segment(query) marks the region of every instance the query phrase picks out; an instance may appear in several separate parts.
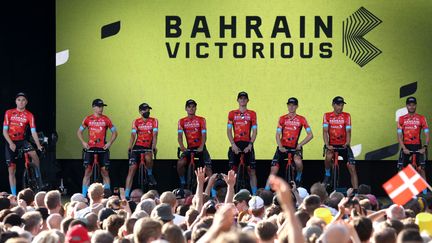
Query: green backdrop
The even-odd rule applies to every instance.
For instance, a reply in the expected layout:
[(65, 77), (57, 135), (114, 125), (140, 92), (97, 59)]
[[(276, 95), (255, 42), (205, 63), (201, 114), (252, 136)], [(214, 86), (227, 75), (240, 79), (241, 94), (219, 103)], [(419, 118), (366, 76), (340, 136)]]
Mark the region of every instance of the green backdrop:
[[(256, 0), (226, 1), (171, 0), (119, 1), (76, 1), (56, 0), (56, 51), (63, 54), (63, 62), (57, 65), (57, 128), (59, 135), (57, 157), (61, 159), (81, 158), (81, 145), (75, 134), (83, 118), (91, 113), (91, 101), (95, 98), (102, 98), (108, 105), (104, 111), (118, 128), (119, 136), (111, 149), (111, 159), (126, 159), (132, 121), (139, 116), (138, 105), (147, 101), (153, 108), (151, 115), (159, 119), (158, 159), (172, 159), (176, 157), (178, 119), (186, 115), (184, 104), (187, 99), (192, 98), (198, 102), (197, 114), (206, 118), (208, 135), (207, 147), (213, 159), (225, 159), (229, 144), (226, 134), (227, 112), (238, 107), (236, 96), (239, 91), (248, 91), (250, 100), (248, 107), (256, 111), (258, 119), (258, 135), (255, 145), (257, 159), (270, 159), (274, 154), (276, 124), (280, 115), (287, 112), (286, 104), (287, 98), (294, 96), (300, 99), (298, 113), (306, 117), (314, 134), (314, 138), (304, 149), (305, 159), (322, 159), (322, 117), (324, 113), (332, 110), (331, 99), (339, 94), (346, 99), (345, 111), (351, 113), (353, 126), (351, 143), (362, 147), (358, 159), (364, 159), (367, 153), (396, 143), (396, 111), (405, 105), (405, 97), (401, 97), (401, 87), (416, 82), (416, 89), (407, 92), (418, 98), (418, 112), (427, 116), (430, 122), (432, 102), (432, 71), (431, 30), (432, 2), (428, 0), (411, 2), (403, 1), (347, 1), (341, 0), (323, 1), (277, 0), (269, 2)], [(362, 67), (342, 53), (342, 23), (362, 6), (383, 21), (363, 37), (383, 52)], [(264, 43), (264, 54), (272, 41), (277, 46), (284, 42), (293, 42), (294, 52), (293, 58), (282, 58), (276, 54), (276, 58), (252, 58), (249, 51), (253, 42)], [(181, 38), (165, 38), (165, 18), (168, 14), (180, 16), (182, 33)], [(321, 33), (320, 39), (313, 36), (314, 16), (321, 16), (323, 20), (332, 15), (332, 38), (327, 37)], [(261, 31), (264, 38), (245, 38), (245, 16), (253, 16), (262, 18)], [(225, 38), (219, 38), (219, 16), (225, 16), (230, 23), (230, 16), (237, 16), (237, 38), (231, 38), (229, 30)], [(189, 37), (196, 16), (205, 16), (212, 37), (207, 38), (201, 33), (195, 38)], [(276, 16), (286, 16), (292, 38), (287, 38), (281, 33), (275, 38), (270, 38)], [(299, 54), (300, 42), (313, 43), (314, 49), (313, 58), (301, 58)], [(232, 45), (237, 42), (245, 43), (247, 50), (247, 58), (233, 58)], [(198, 42), (208, 43), (209, 58), (201, 59), (196, 57), (194, 45)], [(327, 59), (319, 57), (319, 44), (324, 42), (332, 43), (332, 57)], [(165, 42), (173, 44), (180, 42), (179, 57), (169, 58)], [(213, 43), (222, 41), (228, 44), (223, 58), (218, 58), (218, 50)], [(300, 16), (306, 16), (306, 38), (300, 38)], [(191, 43), (191, 58), (185, 58), (185, 42)], [(386, 158), (394, 159), (394, 155)]]

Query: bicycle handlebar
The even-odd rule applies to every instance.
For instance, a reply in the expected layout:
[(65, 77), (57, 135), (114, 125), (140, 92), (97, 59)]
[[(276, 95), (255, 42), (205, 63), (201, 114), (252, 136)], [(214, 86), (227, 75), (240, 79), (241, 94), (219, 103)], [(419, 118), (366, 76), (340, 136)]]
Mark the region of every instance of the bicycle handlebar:
[(97, 150), (83, 149), (83, 152), (98, 154), (106, 153), (108, 151), (106, 150)]
[(132, 149), (131, 152), (144, 153), (149, 152), (154, 153), (153, 149)]

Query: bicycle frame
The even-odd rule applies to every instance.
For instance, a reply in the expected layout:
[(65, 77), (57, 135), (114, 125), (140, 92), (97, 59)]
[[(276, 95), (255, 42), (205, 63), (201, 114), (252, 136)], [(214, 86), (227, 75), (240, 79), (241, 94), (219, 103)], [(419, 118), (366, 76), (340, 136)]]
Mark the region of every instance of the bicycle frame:
[(287, 162), (285, 168), (285, 180), (288, 182), (293, 181), (294, 177), (294, 171), (295, 169), (293, 163), (293, 154), (291, 153), (298, 151), (295, 149), (286, 149), (288, 150), (284, 153), (287, 153)]
[(333, 190), (337, 190), (335, 189), (338, 188), (339, 184), (339, 176), (340, 178), (339, 169), (339, 152), (342, 151), (346, 150), (346, 148), (336, 148), (336, 147), (332, 149), (333, 155)]
[(140, 155), (140, 160), (138, 172), (138, 181), (140, 186), (143, 191), (144, 189), (144, 187), (147, 183), (147, 175), (146, 168), (147, 170), (145, 159), (145, 154), (148, 153), (152, 153), (154, 156), (153, 150), (151, 149), (137, 149), (135, 150), (131, 150), (131, 153), (139, 153)]
[(108, 151), (102, 150), (94, 150), (84, 149), (84, 152), (93, 154), (93, 163), (91, 168), (92, 174), (93, 182), (97, 182), (99, 180), (100, 174), (99, 176), (100, 171), (99, 156), (99, 154), (103, 154), (107, 152)]

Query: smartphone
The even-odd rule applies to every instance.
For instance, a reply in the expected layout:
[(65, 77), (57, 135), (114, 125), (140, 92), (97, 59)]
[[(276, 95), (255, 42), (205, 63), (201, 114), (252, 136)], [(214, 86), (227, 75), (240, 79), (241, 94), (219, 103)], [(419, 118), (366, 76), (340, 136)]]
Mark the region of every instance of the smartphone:
[(120, 199), (122, 200), (126, 200), (125, 193), (125, 189), (122, 187), (120, 187), (119, 190)]

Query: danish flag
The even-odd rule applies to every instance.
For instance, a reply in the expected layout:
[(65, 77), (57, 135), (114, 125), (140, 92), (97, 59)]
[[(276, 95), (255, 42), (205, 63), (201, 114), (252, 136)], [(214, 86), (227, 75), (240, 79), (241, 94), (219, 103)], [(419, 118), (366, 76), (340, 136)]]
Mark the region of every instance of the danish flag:
[(425, 189), (431, 187), (427, 183), (414, 168), (412, 165), (409, 165), (402, 170), (385, 183), (383, 184), (383, 188), (395, 204), (403, 205), (409, 201), (415, 196)]

